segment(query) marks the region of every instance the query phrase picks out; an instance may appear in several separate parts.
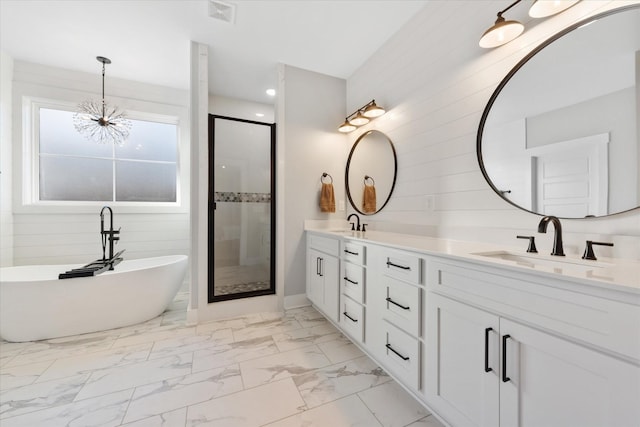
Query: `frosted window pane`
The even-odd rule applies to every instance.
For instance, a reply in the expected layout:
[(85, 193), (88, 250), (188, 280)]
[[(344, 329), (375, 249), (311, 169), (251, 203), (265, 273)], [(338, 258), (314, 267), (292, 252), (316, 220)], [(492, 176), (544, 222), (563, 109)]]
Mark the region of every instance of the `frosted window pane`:
[(112, 201), (112, 161), (108, 160), (65, 157), (53, 157), (41, 156), (40, 161), (39, 179), (40, 189), (40, 200), (75, 201)]
[(40, 130), (39, 135), (40, 153), (53, 154), (59, 154), (96, 157), (112, 157), (112, 146), (107, 144), (98, 144), (92, 141), (87, 140), (74, 129), (72, 118), (74, 113), (68, 111), (39, 108)]
[(120, 159), (152, 160), (176, 162), (177, 158), (177, 125), (171, 124), (153, 122), (136, 120), (132, 120), (132, 126), (129, 138), (122, 147), (116, 147), (116, 157)]
[(176, 164), (165, 164), (134, 162), (116, 161), (116, 201), (172, 202), (176, 201)]

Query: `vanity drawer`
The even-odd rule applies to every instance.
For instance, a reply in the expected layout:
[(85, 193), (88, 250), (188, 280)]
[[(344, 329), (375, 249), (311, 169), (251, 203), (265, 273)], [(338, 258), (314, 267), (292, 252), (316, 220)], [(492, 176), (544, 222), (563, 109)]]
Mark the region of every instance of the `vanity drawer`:
[(384, 309), (382, 317), (412, 335), (417, 337), (421, 336), (422, 312), (421, 302), (423, 289), (389, 277), (385, 277), (381, 280), (384, 286), (384, 300), (382, 306)]
[(382, 364), (398, 377), (401, 382), (417, 390), (420, 388), (420, 341), (409, 335), (387, 322), (382, 322), (383, 327), (381, 332), (385, 335), (384, 341), (385, 347), (382, 353)]
[(325, 253), (339, 257), (339, 250), (340, 240), (336, 239), (324, 237), (313, 234), (308, 234), (308, 246), (315, 249)]
[(348, 262), (343, 262), (342, 289), (342, 293), (348, 296), (359, 303), (364, 303), (365, 282), (366, 272), (365, 268)]
[(343, 330), (350, 336), (360, 342), (363, 342), (364, 334), (364, 307), (343, 294), (341, 300), (340, 320)]
[(362, 265), (366, 265), (365, 252), (365, 247), (364, 245), (347, 240), (342, 241), (342, 258), (347, 261), (357, 264)]
[(385, 249), (383, 253), (382, 263), (383, 262), (382, 270), (385, 275), (406, 281), (410, 283), (420, 284), (422, 279), (421, 270), (421, 258), (408, 252)]

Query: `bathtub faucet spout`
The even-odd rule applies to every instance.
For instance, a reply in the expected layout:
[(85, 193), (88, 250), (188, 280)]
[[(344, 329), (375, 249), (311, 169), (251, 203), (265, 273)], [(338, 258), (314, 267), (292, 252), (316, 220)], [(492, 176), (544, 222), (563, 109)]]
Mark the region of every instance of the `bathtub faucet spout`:
[[(103, 253), (102, 260), (105, 261), (113, 261), (114, 255), (114, 245), (119, 239), (120, 229), (114, 231), (113, 224), (113, 213), (112, 209), (108, 206), (104, 206), (100, 212), (101, 234), (102, 249)], [(108, 210), (110, 217), (110, 225), (109, 230), (105, 230), (104, 223), (104, 216), (105, 210)], [(109, 247), (109, 258), (106, 257), (106, 252), (107, 242)], [(110, 269), (113, 269), (113, 265), (112, 265)]]

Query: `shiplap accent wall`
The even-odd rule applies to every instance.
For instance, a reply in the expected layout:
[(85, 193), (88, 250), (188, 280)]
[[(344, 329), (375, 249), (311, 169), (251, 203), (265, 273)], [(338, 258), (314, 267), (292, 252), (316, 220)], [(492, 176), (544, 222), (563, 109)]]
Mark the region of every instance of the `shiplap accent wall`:
[[(516, 6), (509, 18), (525, 22), (526, 32), (515, 41), (493, 50), (478, 48), (478, 38), (493, 21), (497, 12), (505, 7), (504, 1), (471, 1), (432, 1), (370, 58), (347, 81), (347, 110), (351, 111), (373, 98), (388, 109), (387, 114), (349, 135), (352, 144), (364, 130), (377, 129), (389, 135), (396, 147), (399, 167), (396, 188), (390, 202), (381, 213), (367, 219), (374, 229), (430, 234), (448, 238), (490, 241), (517, 245), (514, 235), (524, 233), (535, 234), (540, 217), (514, 208), (496, 195), (484, 180), (476, 158), (476, 136), (482, 113), (495, 88), (514, 65), (536, 46), (565, 27), (586, 17), (605, 10), (637, 2), (615, 1), (583, 1), (558, 16), (542, 20), (528, 19), (526, 5)], [(640, 258), (640, 210), (607, 218), (584, 220), (562, 220), (569, 252), (581, 252), (586, 238), (601, 238), (616, 242), (616, 246), (602, 255)], [(550, 247), (551, 233), (537, 237), (542, 242), (538, 248)], [(427, 197), (432, 195), (435, 202), (433, 211), (427, 207)]]
[(3, 267), (13, 265), (13, 233), (12, 192), (12, 151), (11, 138), (12, 94), (13, 59), (3, 51), (0, 51), (0, 266)]
[[(23, 95), (65, 100), (80, 100), (100, 96), (100, 78), (99, 70), (94, 74), (59, 69), (36, 64), (15, 61), (13, 80), (13, 130), (12, 134), (14, 166), (13, 183), (13, 265), (87, 263), (102, 256), (99, 215), (101, 206), (39, 208), (21, 204), (22, 184), (21, 170), (22, 134), (21, 99)], [(122, 228), (120, 239), (114, 250), (126, 249), (125, 259), (129, 259), (176, 254), (189, 254), (190, 242), (189, 206), (189, 182), (183, 188), (183, 207), (170, 209), (147, 208), (142, 211), (112, 205), (114, 212), (114, 228)], [(153, 106), (153, 112), (161, 113), (178, 108), (182, 112), (181, 140), (186, 142), (181, 148), (181, 168), (188, 168), (189, 146), (188, 91), (111, 78), (107, 87), (107, 98), (123, 103), (122, 108)], [(108, 227), (109, 218), (106, 214), (105, 219)]]

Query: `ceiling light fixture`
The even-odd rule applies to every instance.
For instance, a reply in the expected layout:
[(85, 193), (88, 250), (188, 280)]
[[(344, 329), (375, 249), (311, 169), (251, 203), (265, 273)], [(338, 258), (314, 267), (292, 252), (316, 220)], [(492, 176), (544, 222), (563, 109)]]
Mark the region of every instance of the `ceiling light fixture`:
[(276, 94), (276, 90), (271, 88), (270, 88), (266, 90), (266, 94), (270, 96), (275, 96)]
[(103, 144), (106, 143), (112, 143), (122, 146), (128, 137), (132, 124), (126, 117), (126, 115), (115, 106), (106, 105), (104, 91), (105, 69), (105, 65), (112, 62), (106, 57), (99, 56), (95, 58), (102, 63), (102, 97), (101, 102), (93, 100), (87, 100), (78, 105), (78, 111), (74, 114), (73, 119), (75, 129), (87, 139)]
[(370, 120), (385, 114), (385, 110), (377, 105), (376, 106), (375, 100), (373, 100), (361, 107), (351, 114), (347, 116), (344, 123), (338, 127), (338, 131), (345, 133), (350, 132), (370, 122)]
[[(498, 17), (493, 26), (488, 29), (482, 36), (479, 42), (479, 46), (485, 48), (492, 48), (500, 46), (513, 40), (523, 33), (524, 29), (524, 25), (518, 21), (512, 20), (506, 20), (502, 15), (507, 11), (523, 0), (517, 0), (497, 14)], [(565, 10), (579, 2), (579, 0), (534, 0), (532, 5), (529, 11), (529, 15), (534, 18), (542, 18), (554, 15)]]
[(529, 11), (529, 16), (536, 18), (542, 18), (551, 16), (561, 12), (576, 4), (580, 0), (534, 0), (533, 4)]

